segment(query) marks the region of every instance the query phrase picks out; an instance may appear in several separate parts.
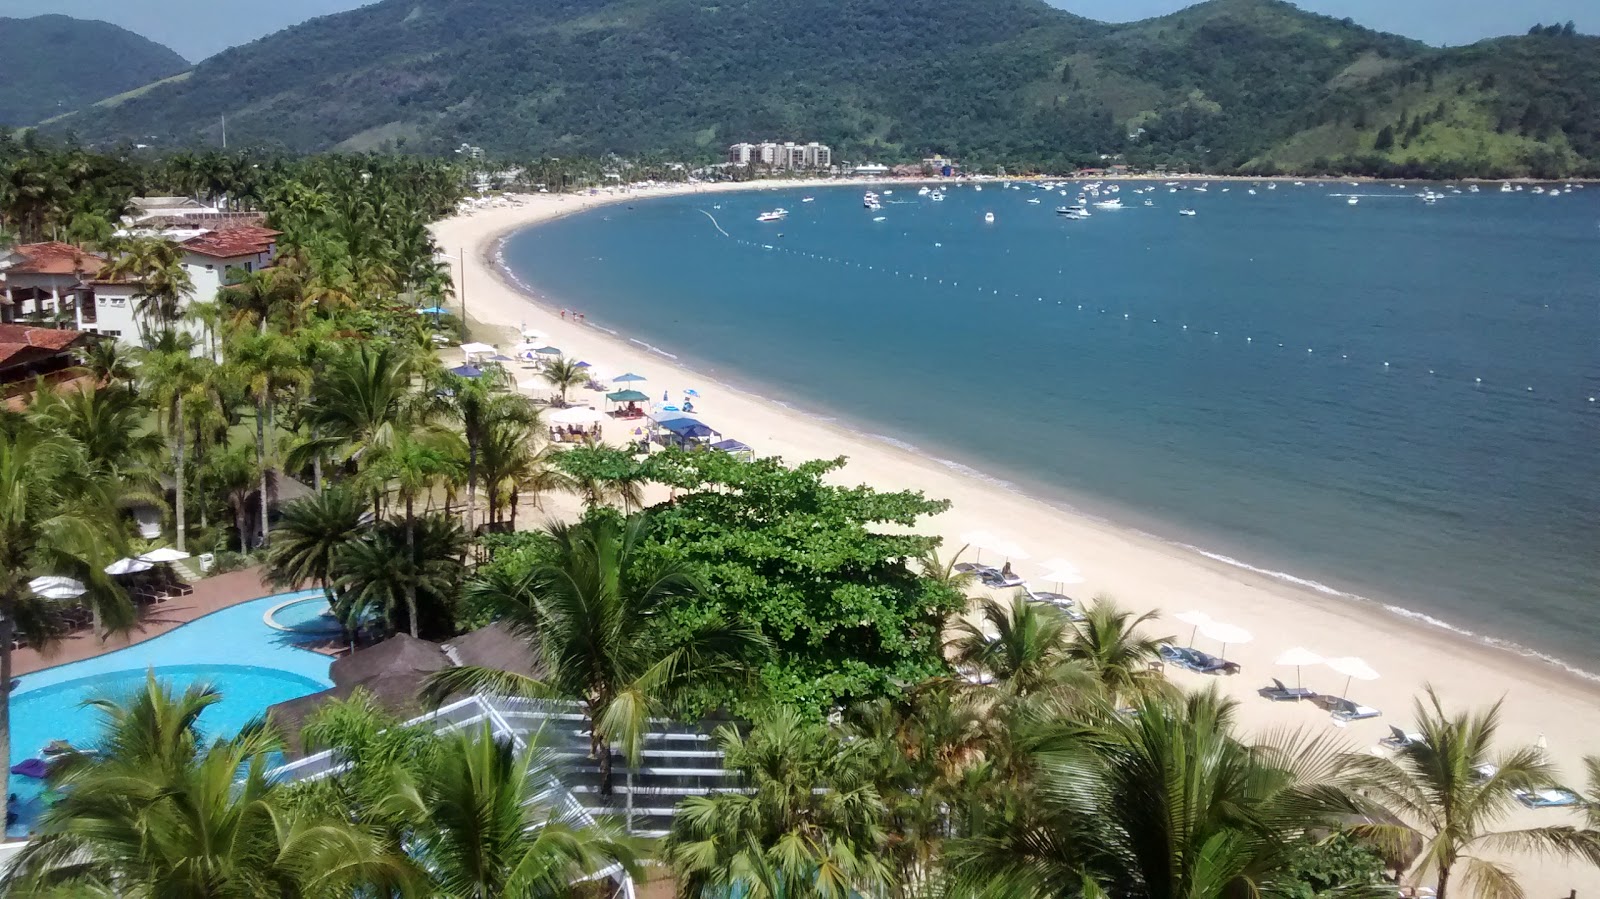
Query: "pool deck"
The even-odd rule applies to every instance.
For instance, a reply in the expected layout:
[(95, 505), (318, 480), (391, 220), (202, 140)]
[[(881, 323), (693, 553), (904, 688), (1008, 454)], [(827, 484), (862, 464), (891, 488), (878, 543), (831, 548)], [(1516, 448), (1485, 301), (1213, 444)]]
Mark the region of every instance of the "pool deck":
[[(13, 653), (13, 676), (19, 676), (55, 666), (90, 658), (146, 641), (216, 611), (280, 592), (262, 581), (261, 567), (255, 567), (201, 579), (193, 584), (194, 594), (145, 607), (141, 613), (141, 619), (130, 632), (112, 636), (103, 642), (96, 640), (88, 630), (79, 631), (58, 641), (44, 653), (30, 647)], [(340, 647), (335, 646), (314, 648), (334, 655)]]

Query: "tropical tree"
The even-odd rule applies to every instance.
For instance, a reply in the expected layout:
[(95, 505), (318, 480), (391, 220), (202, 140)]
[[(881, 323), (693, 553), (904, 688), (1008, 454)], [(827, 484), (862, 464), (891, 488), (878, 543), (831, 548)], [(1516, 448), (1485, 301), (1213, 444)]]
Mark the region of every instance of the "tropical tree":
[(197, 684), (178, 696), (149, 675), (144, 690), (124, 706), (107, 699), (90, 702), (107, 720), (100, 752), (72, 755), (59, 762), (51, 780), (63, 797), (42, 816), (31, 839), (0, 882), (7, 895), (39, 895), (50, 891), (146, 897), (226, 897), (241, 896), (312, 897), (357, 895), (369, 889), (409, 891), (417, 876), (408, 858), (390, 852), (371, 832), (347, 823), (332, 809), (293, 808), (284, 802), (286, 788), (266, 776), (279, 743), (269, 729), (249, 728), (234, 738), (203, 744), (196, 725), (201, 712), (221, 698), (215, 691)]
[(340, 593), (349, 619), (375, 613), (384, 621), (390, 633), (405, 629), (415, 636), (451, 633), (451, 611), (464, 574), (463, 558), (469, 543), (458, 521), (435, 514), (419, 515), (411, 529), (415, 548), (408, 554), (406, 524), (402, 521), (387, 520), (367, 529), (334, 553), (334, 589)]
[(1065, 615), (1052, 606), (1030, 600), (1023, 591), (1018, 591), (1008, 603), (986, 598), (978, 606), (980, 622), (962, 620), (956, 626), (956, 635), (950, 645), (952, 659), (958, 667), (985, 682), (997, 682), (1013, 695), (1025, 695), (1056, 689), (1071, 679), (1081, 680), (1079, 671), (1071, 664), (1068, 653), (1073, 631)]
[(224, 347), (227, 365), (233, 375), (244, 387), (255, 407), (255, 440), (260, 481), (259, 490), (259, 545), (267, 545), (269, 537), (270, 478), (273, 472), (272, 457), (273, 406), (277, 391), (291, 381), (304, 376), (298, 368), (300, 357), (291, 342), (281, 334), (268, 328), (263, 317), (260, 329), (237, 329), (229, 337)]
[(352, 629), (347, 615), (337, 614), (345, 604), (338, 601), (333, 586), (338, 552), (350, 541), (359, 539), (367, 511), (365, 501), (357, 490), (337, 485), (324, 491), (287, 504), (280, 509), (280, 517), (273, 530), (274, 538), (267, 560), (266, 575), (277, 588), (293, 589), (309, 581), (318, 584), (347, 630)]
[[(403, 505), (403, 523), (405, 542), (404, 565), (413, 567), (419, 564), (416, 541), (416, 522), (415, 501), (430, 492), (434, 485), (453, 468), (451, 456), (439, 448), (437, 440), (431, 442), (423, 438), (430, 435), (407, 432), (400, 435), (381, 451), (380, 457), (366, 473), (371, 478), (395, 485)], [(410, 570), (404, 579), (408, 617), (411, 623), (411, 636), (417, 637), (419, 625), (416, 591), (418, 583), (417, 571)]]
[(135, 370), (129, 353), (118, 340), (98, 339), (77, 350), (78, 361), (100, 385), (108, 385), (118, 381), (131, 387), (135, 377)]
[(561, 483), (564, 488), (578, 495), (589, 510), (612, 504), (619, 505), (625, 513), (643, 504), (644, 488), (652, 480), (645, 468), (628, 454), (614, 448), (601, 446), (579, 446), (555, 453), (550, 460), (566, 477)]
[[(330, 451), (334, 460), (343, 465), (361, 465), (376, 457), (394, 440), (397, 428), (409, 421), (417, 406), (411, 389), (412, 363), (391, 347), (361, 343), (329, 357), (313, 382), (311, 398), (301, 412), (318, 436), (301, 444), (298, 455), (290, 459), (291, 466), (299, 463), (299, 457)], [(382, 512), (377, 491), (373, 497), (375, 515)]]
[(495, 393), (483, 378), (471, 379), (447, 375), (448, 399), (442, 412), (460, 425), (467, 450), (467, 522), (469, 529), (473, 527), (476, 512), (477, 486), (480, 476), (480, 454), (493, 429), (510, 425), (525, 425), (531, 427), (538, 418), (532, 407), (521, 395)]
[(168, 329), (159, 334), (153, 344), (139, 353), (142, 364), (140, 370), (146, 389), (154, 399), (158, 409), (165, 412), (164, 421), (167, 439), (172, 451), (172, 466), (175, 485), (175, 545), (180, 550), (186, 549), (187, 524), (186, 515), (186, 482), (188, 478), (185, 463), (186, 430), (184, 424), (185, 396), (203, 383), (203, 366), (193, 357), (194, 338), (185, 332)]
[(579, 366), (579, 360), (559, 357), (547, 363), (540, 375), (544, 380), (559, 391), (561, 405), (566, 406), (569, 389), (584, 385), (588, 380), (587, 368)]
[(1159, 643), (1169, 638), (1149, 638), (1140, 633), (1140, 627), (1158, 618), (1160, 613), (1154, 610), (1137, 616), (1121, 608), (1109, 596), (1098, 596), (1083, 612), (1083, 618), (1070, 623), (1071, 632), (1064, 654), (1067, 661), (1083, 669), (1108, 697), (1115, 701), (1169, 689), (1170, 683), (1152, 663), (1159, 662)]
[(479, 451), (481, 475), (489, 501), (489, 520), (492, 524), (501, 520), (501, 509), (510, 506), (513, 527), (518, 496), (523, 489), (543, 490), (554, 489), (566, 480), (557, 476), (547, 464), (548, 455), (535, 450), (537, 424), (515, 419), (505, 419), (495, 422), (487, 431)]
[(883, 895), (893, 882), (894, 873), (883, 857), (890, 838), (883, 825), (888, 809), (871, 778), (870, 748), (862, 742), (847, 742), (821, 724), (804, 721), (793, 710), (779, 709), (759, 720), (748, 737), (732, 726), (722, 726), (716, 734), (728, 767), (740, 775), (740, 789), (686, 798), (680, 805), (662, 850), (679, 879), (679, 895), (690, 897), (748, 896), (752, 899), (838, 899)]
[(1136, 899), (1209, 899), (1220, 896), (1273, 895), (1286, 891), (1291, 860), (1310, 834), (1336, 831), (1341, 817), (1356, 808), (1345, 792), (1343, 748), (1327, 739), (1277, 732), (1256, 743), (1245, 743), (1235, 732), (1235, 704), (1212, 689), (1173, 700), (1147, 698), (1130, 714), (1120, 714), (1107, 704), (1096, 713), (1050, 723), (1031, 745), (1033, 780), (1024, 785), (1005, 814), (992, 814), (970, 835), (950, 842), (946, 862), (951, 888), (958, 895), (1028, 899), (1069, 895), (1132, 897)]
[[(130, 486), (137, 485), (152, 493), (155, 481), (151, 466), (166, 447), (161, 435), (146, 426), (145, 410), (131, 391), (118, 384), (87, 390), (41, 390), (36, 393), (29, 412), (42, 429), (62, 434), (78, 443), (90, 464), (115, 480)], [(157, 505), (163, 504), (158, 498), (152, 497)]]
[(484, 668), (454, 668), (434, 676), (429, 692), (437, 699), (454, 693), (481, 690), (507, 695), (581, 700), (591, 724), (591, 755), (599, 765), (602, 791), (609, 793), (611, 785), (611, 745), (618, 745), (630, 762), (637, 762), (650, 716), (665, 712), (677, 699), (705, 680), (742, 673), (748, 662), (765, 651), (766, 643), (755, 631), (708, 615), (692, 626), (675, 625), (667, 614), (674, 603), (694, 597), (702, 588), (686, 567), (652, 560), (643, 550), (650, 519), (637, 515), (623, 522), (608, 516), (573, 525), (554, 523), (548, 532), (553, 544), (551, 558), (517, 573), (502, 570), (468, 585), (468, 602), (498, 608), (507, 626), (536, 644), (549, 674), (542, 679)]
[(176, 243), (163, 237), (133, 237), (121, 245), (119, 254), (109, 262), (100, 277), (133, 281), (139, 288), (135, 296), (141, 318), (141, 329), (146, 321), (154, 324), (168, 332), (182, 317), (185, 299), (193, 294), (194, 288), (192, 279), (183, 265), (183, 251)]
[(1360, 793), (1401, 819), (1404, 825), (1366, 824), (1356, 830), (1396, 851), (1417, 835), (1424, 845), (1411, 873), (1416, 878), (1433, 878), (1440, 899), (1455, 885), (1485, 899), (1520, 899), (1524, 895), (1511, 870), (1492, 856), (1524, 850), (1600, 861), (1600, 834), (1566, 825), (1503, 829), (1503, 821), (1518, 808), (1516, 794), (1553, 785), (1555, 772), (1541, 751), (1529, 745), (1495, 753), (1494, 746), (1500, 723), (1500, 701), (1476, 711), (1448, 712), (1431, 685), (1415, 703), (1416, 730), (1421, 737), (1398, 750), (1392, 758), (1354, 755)]

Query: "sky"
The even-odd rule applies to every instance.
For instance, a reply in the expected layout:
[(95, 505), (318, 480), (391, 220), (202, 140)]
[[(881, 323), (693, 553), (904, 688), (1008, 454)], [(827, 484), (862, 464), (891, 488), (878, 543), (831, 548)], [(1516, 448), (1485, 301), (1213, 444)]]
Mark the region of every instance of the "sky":
[[(194, 62), (235, 44), (244, 43), (303, 20), (363, 5), (369, 0), (167, 0), (0, 0), (0, 16), (20, 17), (51, 13), (109, 21), (164, 44)], [(1580, 31), (1593, 34), (1600, 26), (1600, 0), (1301, 0), (1302, 8), (1338, 17), (1349, 17), (1366, 26), (1403, 35), (1437, 45), (1467, 44), (1487, 37), (1524, 32), (1535, 23), (1576, 21)], [(1169, 13), (1191, 4), (1189, 0), (1050, 0), (1053, 4), (1084, 16), (1113, 21), (1128, 21)]]

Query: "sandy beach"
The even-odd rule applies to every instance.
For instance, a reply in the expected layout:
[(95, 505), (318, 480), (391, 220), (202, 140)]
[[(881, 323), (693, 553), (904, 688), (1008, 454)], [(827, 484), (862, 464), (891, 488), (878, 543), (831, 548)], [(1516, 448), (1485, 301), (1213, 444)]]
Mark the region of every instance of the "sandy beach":
[[(1274, 659), (1290, 647), (1304, 646), (1325, 656), (1361, 656), (1382, 676), (1350, 686), (1350, 699), (1382, 710), (1383, 716), (1350, 724), (1339, 732), (1355, 751), (1373, 747), (1392, 725), (1410, 729), (1413, 697), (1431, 682), (1452, 709), (1504, 699), (1502, 739), (1507, 746), (1546, 739), (1551, 759), (1571, 786), (1582, 789), (1582, 756), (1600, 749), (1600, 686), (1550, 665), (1481, 644), (1450, 632), (1387, 612), (1376, 604), (1342, 599), (1211, 559), (1117, 525), (1068, 512), (870, 437), (842, 422), (822, 422), (728, 387), (616, 336), (558, 315), (559, 308), (584, 309), (583, 296), (531, 297), (498, 273), (492, 260), (500, 237), (510, 231), (611, 202), (638, 202), (674, 193), (832, 185), (844, 182), (759, 182), (748, 184), (657, 187), (596, 197), (550, 194), (519, 196), (434, 225), (440, 249), (463, 263), (469, 317), (492, 328), (475, 331), (474, 338), (505, 347), (516, 341), (520, 325), (538, 331), (563, 350), (615, 372), (634, 371), (650, 378), (644, 389), (697, 387), (696, 417), (750, 446), (761, 456), (780, 456), (791, 462), (843, 455), (850, 460), (837, 479), (884, 489), (915, 489), (953, 502), (950, 512), (924, 523), (926, 531), (945, 537), (946, 555), (963, 545), (958, 535), (982, 528), (1018, 542), (1033, 558), (1014, 564), (1024, 578), (1044, 573), (1037, 561), (1062, 556), (1079, 565), (1087, 581), (1066, 590), (1081, 600), (1107, 593), (1129, 609), (1164, 611), (1157, 633), (1187, 642), (1191, 627), (1171, 619), (1174, 613), (1197, 610), (1254, 632), (1253, 642), (1228, 648), (1227, 657), (1243, 665), (1243, 674), (1219, 679), (1176, 670), (1171, 676), (1187, 688), (1213, 683), (1238, 699), (1247, 729), (1294, 725), (1322, 732), (1337, 727), (1328, 714), (1308, 703), (1272, 703), (1255, 694), (1274, 677), (1293, 683), (1295, 670), (1274, 665)], [(1512, 860), (1530, 897), (1545, 899), (1600, 889), (1600, 872), (1588, 865), (1524, 857)], [(1580, 822), (1579, 816), (1562, 810), (1520, 811), (1508, 822), (1517, 827)], [(1318, 665), (1303, 672), (1306, 686), (1336, 694), (1346, 678)], [(632, 426), (608, 425), (609, 437), (621, 439)]]

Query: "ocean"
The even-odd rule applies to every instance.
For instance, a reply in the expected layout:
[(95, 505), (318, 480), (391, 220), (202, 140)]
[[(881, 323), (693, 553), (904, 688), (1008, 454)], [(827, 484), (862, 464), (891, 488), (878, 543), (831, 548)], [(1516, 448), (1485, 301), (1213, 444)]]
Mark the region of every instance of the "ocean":
[[(1075, 198), (1021, 184), (950, 187), (941, 203), (894, 185), (878, 211), (864, 209), (860, 187), (688, 196), (603, 207), (508, 236), (501, 261), (518, 280), (585, 313), (590, 322), (667, 354), (712, 378), (854, 427), (1041, 498), (1333, 595), (1379, 602), (1398, 612), (1600, 673), (1600, 185), (1550, 195), (1426, 185), (1443, 195), (1435, 204), (1418, 200), (1422, 185), (1211, 182), (1205, 192), (1123, 182), (1116, 196), (1128, 207), (1069, 222), (1054, 211)], [(757, 214), (782, 206), (785, 220), (758, 224)]]

